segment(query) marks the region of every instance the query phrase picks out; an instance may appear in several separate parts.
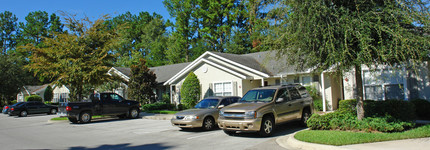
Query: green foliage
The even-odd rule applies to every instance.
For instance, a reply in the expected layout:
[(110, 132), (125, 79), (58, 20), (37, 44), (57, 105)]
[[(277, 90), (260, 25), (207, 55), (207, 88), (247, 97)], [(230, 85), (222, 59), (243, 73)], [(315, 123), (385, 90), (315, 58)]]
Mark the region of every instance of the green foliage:
[(17, 100), (12, 100), (10, 104), (13, 105), (11, 104), (16, 104), (17, 102)]
[(51, 86), (49, 85), (48, 85), (45, 90), (44, 95), (44, 100), (47, 101), (52, 101), (53, 95), (53, 90)]
[(297, 140), (313, 143), (325, 144), (330, 145), (337, 145), (335, 146), (345, 145), (365, 143), (369, 143), (394, 140), (409, 139), (419, 138), (430, 137), (430, 125), (426, 125), (420, 127), (403, 132), (387, 133), (373, 133), (357, 132), (335, 131), (313, 130), (307, 130), (301, 131), (295, 134), (294, 138), (299, 139)]
[(127, 12), (106, 21), (109, 26), (116, 27), (122, 26), (124, 28), (119, 31), (121, 40), (120, 41), (119, 47), (115, 49), (115, 53), (119, 54), (119, 57), (115, 65), (129, 67), (133, 64), (138, 63), (140, 58), (144, 58), (147, 62), (147, 66), (150, 67), (163, 65), (167, 62), (164, 51), (167, 47), (167, 43), (168, 35), (166, 30), (167, 26), (161, 15), (154, 13), (152, 15), (147, 12), (141, 12), (137, 15), (134, 15), (129, 12)]
[(29, 96), (26, 96), (25, 99), (26, 102), (31, 101), (38, 101), (42, 102), (43, 100), (41, 96), (37, 95), (33, 95)]
[(201, 93), (200, 88), (200, 84), (199, 80), (196, 75), (192, 72), (190, 73), (189, 73), (182, 85), (181, 88), (181, 101), (187, 108), (191, 108), (195, 106), (200, 99), (200, 95)]
[(150, 103), (155, 102), (155, 95), (153, 91), (153, 90), (156, 86), (157, 82), (156, 81), (156, 75), (151, 71), (149, 69), (146, 65), (146, 61), (144, 59), (140, 59), (139, 63), (131, 66), (131, 74), (130, 80), (128, 86), (129, 96), (133, 99), (138, 101), (141, 103)]
[(1, 13), (0, 14), (0, 45), (1, 55), (2, 55), (6, 54), (8, 50), (12, 50), (16, 48), (17, 40), (16, 32), (18, 31), (18, 25), (17, 23), (18, 19), (15, 15), (8, 11), (6, 11)]
[[(112, 29), (108, 30), (108, 26), (104, 24), (105, 17), (92, 22), (87, 17), (81, 20), (77, 20), (70, 16), (65, 16), (66, 25), (69, 29), (69, 32), (61, 33), (55, 32), (55, 36), (43, 38), (43, 46), (29, 44), (21, 48), (23, 49), (32, 53), (32, 54), (29, 58), (30, 64), (26, 65), (26, 68), (34, 72), (35, 75), (52, 80), (54, 80), (56, 85), (69, 85), (70, 95), (70, 101), (82, 100), (84, 90), (90, 86), (94, 87), (110, 80), (112, 77), (106, 74), (112, 65), (112, 61), (114, 57), (111, 52), (117, 43), (118, 39), (118, 35), (116, 31)], [(32, 33), (37, 31), (30, 30), (32, 31)]]
[(151, 104), (146, 104), (142, 106), (143, 111), (147, 111), (160, 110), (174, 110), (175, 106), (174, 104), (171, 104), (163, 102), (159, 102)]
[(350, 99), (348, 100), (343, 100), (339, 101), (339, 106), (338, 111), (340, 111), (344, 113), (351, 113), (355, 115), (356, 115), (356, 109), (357, 101), (354, 99)]
[[(406, 0), (394, 1), (371, 0), (351, 1), (327, 1), (311, 0), (307, 1), (287, 0), (280, 4), (288, 4), (287, 11), (278, 11), (277, 16), (285, 16), (289, 17), (279, 24), (275, 26), (267, 40), (272, 44), (272, 49), (278, 49), (279, 57), (287, 60), (288, 64), (296, 66), (298, 70), (303, 70), (311, 68), (315, 68), (315, 72), (321, 72), (328, 69), (336, 70), (338, 73), (351, 71), (353, 67), (356, 71), (356, 83), (358, 91), (362, 90), (361, 66), (364, 65), (371, 67), (381, 64), (388, 65), (396, 65), (408, 62), (413, 69), (417, 70), (418, 64), (428, 59), (430, 47), (430, 38), (427, 34), (430, 23), (428, 1), (410, 1)], [(359, 103), (357, 111), (360, 119), (364, 116), (362, 104), (363, 96), (362, 92), (358, 92), (357, 96)]]
[(414, 99), (416, 100), (411, 100), (411, 102), (415, 105), (416, 111), (416, 115), (421, 119), (425, 119), (430, 120), (430, 102), (426, 100), (418, 99)]
[(320, 94), (317, 89), (313, 86), (305, 86), (305, 87), (309, 93), (312, 98), (313, 98), (313, 102), (314, 108), (315, 109), (318, 111), (323, 111), (323, 107), (322, 98)]
[(57, 102), (45, 101), (44, 104), (51, 105), (57, 105), (58, 107), (59, 103), (60, 102)]
[(169, 93), (163, 93), (162, 96), (162, 102), (169, 104), (171, 103), (170, 98), (170, 97)]

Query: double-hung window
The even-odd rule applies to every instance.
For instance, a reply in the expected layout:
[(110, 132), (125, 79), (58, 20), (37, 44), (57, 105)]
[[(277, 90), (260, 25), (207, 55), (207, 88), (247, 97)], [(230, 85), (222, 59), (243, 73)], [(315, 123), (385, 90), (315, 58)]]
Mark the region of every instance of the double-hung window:
[(216, 82), (218, 83), (214, 83), (214, 95), (217, 96), (232, 96), (233, 94), (232, 82)]

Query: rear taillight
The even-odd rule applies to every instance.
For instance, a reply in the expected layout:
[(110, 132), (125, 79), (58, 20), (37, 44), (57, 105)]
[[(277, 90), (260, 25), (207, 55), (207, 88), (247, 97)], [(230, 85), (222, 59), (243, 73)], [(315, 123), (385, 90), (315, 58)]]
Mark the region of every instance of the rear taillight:
[(66, 111), (71, 111), (73, 109), (69, 106), (67, 106), (66, 109)]
[(11, 108), (11, 111), (14, 111), (14, 108)]
[(4, 109), (8, 109), (10, 107), (6, 106), (5, 107)]

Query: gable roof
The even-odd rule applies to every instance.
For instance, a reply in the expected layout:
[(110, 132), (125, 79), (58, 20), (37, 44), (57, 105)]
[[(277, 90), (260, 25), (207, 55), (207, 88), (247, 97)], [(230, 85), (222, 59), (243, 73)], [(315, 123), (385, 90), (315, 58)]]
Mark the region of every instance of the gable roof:
[[(158, 84), (161, 84), (165, 82), (178, 72), (189, 64), (189, 62), (185, 63), (181, 63), (177, 64), (167, 65), (155, 67), (148, 68), (156, 74), (156, 80)], [(110, 71), (109, 69), (109, 72), (114, 72), (122, 77), (128, 82), (131, 75), (131, 69), (126, 67), (112, 67)]]
[(35, 94), (40, 91), (42, 91), (46, 89), (48, 85), (51, 85), (49, 84), (46, 84), (42, 85), (25, 85), (24, 84), (23, 89), (28, 95)]

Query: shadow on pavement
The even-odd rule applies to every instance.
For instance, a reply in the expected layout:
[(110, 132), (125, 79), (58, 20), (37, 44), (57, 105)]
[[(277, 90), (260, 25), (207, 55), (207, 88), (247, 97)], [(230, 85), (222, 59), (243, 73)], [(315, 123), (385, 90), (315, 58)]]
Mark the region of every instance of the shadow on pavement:
[(304, 127), (300, 125), (300, 122), (291, 122), (287, 123), (276, 126), (275, 130), (272, 136), (268, 137), (263, 137), (258, 134), (259, 133), (253, 132), (238, 132), (234, 134), (232, 134), (232, 136), (237, 137), (257, 138), (270, 138), (284, 136), (302, 130), (307, 129), (307, 127)]
[[(123, 118), (116, 117), (112, 116), (107, 116), (109, 117), (97, 118), (93, 118), (90, 123), (85, 123), (87, 124), (91, 124), (104, 123), (113, 122), (122, 121), (135, 120), (135, 119)], [(79, 125), (86, 125), (84, 124), (76, 123), (76, 124), (70, 122), (70, 124)], [(136, 119), (142, 119), (142, 117), (140, 116), (137, 118)]]
[(72, 147), (68, 149), (71, 150), (107, 150), (105, 149), (114, 150), (135, 150), (133, 149), (140, 150), (161, 150), (170, 149), (174, 147), (172, 146), (168, 146), (164, 144), (160, 143), (148, 144), (143, 145), (133, 146), (129, 143), (125, 143), (127, 144), (108, 145), (102, 145), (94, 148), (80, 147)]

